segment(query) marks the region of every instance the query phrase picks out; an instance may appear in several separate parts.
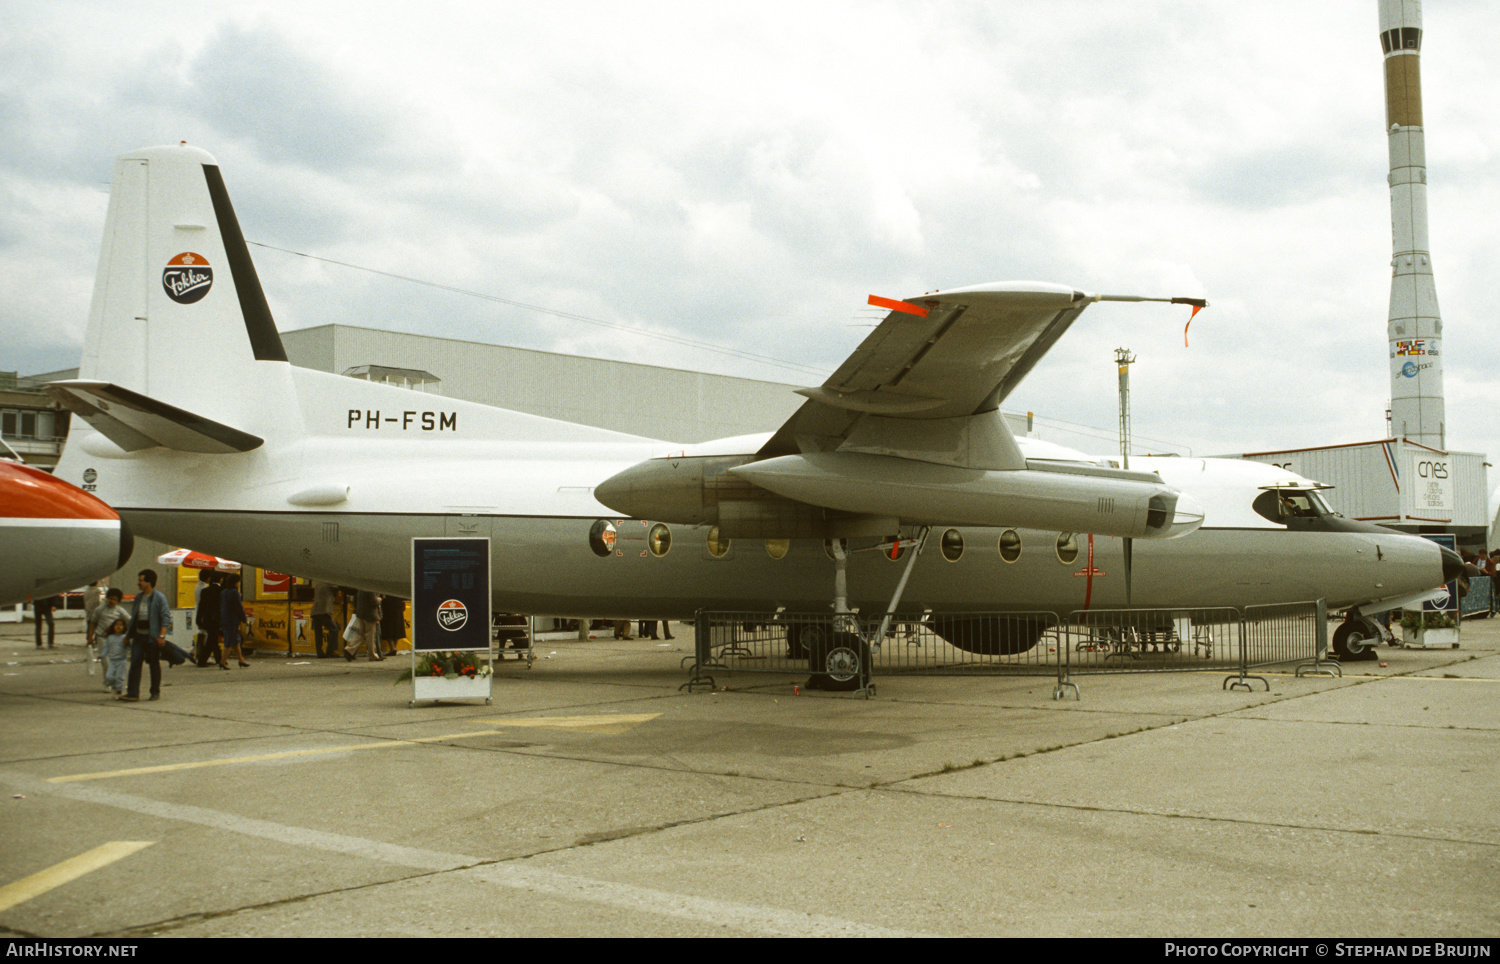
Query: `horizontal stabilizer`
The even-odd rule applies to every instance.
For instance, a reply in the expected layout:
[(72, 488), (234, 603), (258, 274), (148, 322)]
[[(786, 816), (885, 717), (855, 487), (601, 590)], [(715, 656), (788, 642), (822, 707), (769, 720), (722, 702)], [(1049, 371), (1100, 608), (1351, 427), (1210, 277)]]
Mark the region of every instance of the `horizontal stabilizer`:
[(251, 451), (263, 445), (263, 439), (108, 382), (83, 380), (53, 382), (45, 386), (47, 393), (127, 452), (160, 446), (179, 451), (210, 454), (225, 454)]

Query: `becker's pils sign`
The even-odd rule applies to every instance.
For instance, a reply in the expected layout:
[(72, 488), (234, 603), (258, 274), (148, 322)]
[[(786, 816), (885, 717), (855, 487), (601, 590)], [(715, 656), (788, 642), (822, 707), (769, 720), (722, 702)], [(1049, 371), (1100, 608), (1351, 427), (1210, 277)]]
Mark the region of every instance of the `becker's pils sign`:
[(171, 299), (180, 304), (193, 304), (205, 297), (212, 285), (213, 272), (206, 259), (193, 252), (184, 252), (172, 257), (163, 271), (162, 282), (164, 290)]

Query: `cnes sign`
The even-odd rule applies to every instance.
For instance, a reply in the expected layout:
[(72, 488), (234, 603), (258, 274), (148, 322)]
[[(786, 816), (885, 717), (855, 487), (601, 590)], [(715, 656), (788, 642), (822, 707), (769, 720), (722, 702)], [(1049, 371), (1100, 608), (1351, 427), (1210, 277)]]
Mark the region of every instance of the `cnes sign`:
[(1424, 520), (1451, 521), (1453, 510), (1452, 463), (1449, 457), (1421, 451), (1408, 451), (1402, 489), (1403, 514)]

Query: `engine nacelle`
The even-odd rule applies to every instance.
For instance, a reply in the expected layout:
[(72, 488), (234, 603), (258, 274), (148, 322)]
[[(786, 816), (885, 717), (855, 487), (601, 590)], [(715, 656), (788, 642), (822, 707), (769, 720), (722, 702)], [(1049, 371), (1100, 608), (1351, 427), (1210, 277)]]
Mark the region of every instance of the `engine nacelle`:
[(857, 530), (888, 532), (902, 524), (1005, 526), (1151, 539), (1173, 538), (1200, 526), (1204, 514), (1194, 501), (1150, 474), (1106, 469), (1097, 466), (1033, 462), (1025, 469), (1000, 471), (973, 469), (889, 456), (834, 452), (796, 455), (757, 461), (750, 455), (679, 456), (646, 460), (608, 479), (594, 490), (600, 502), (627, 516), (685, 525), (718, 525), (725, 538), (819, 538), (848, 535)]
[[(605, 505), (627, 516), (676, 524), (718, 526), (724, 539), (778, 538), (823, 538), (850, 533), (828, 530), (828, 512), (820, 507), (781, 497), (727, 471), (752, 460), (754, 455), (683, 456), (646, 460), (612, 477), (595, 488), (595, 497)], [(889, 534), (896, 526), (886, 525), (879, 534)]]
[(718, 524), (717, 505), (721, 498), (742, 502), (776, 497), (746, 480), (724, 474), (728, 469), (752, 460), (754, 455), (719, 456), (679, 456), (646, 460), (616, 474), (595, 488), (594, 495), (602, 504), (633, 518), (645, 518), (686, 525)]
[(1165, 539), (1187, 534), (1202, 524), (1203, 512), (1195, 502), (1153, 475), (1108, 470), (1089, 466), (1034, 468), (1000, 471), (965, 468), (893, 457), (842, 452), (810, 453), (745, 463), (726, 471), (785, 498), (842, 512), (898, 518), (903, 524), (1008, 526), (1146, 539)]

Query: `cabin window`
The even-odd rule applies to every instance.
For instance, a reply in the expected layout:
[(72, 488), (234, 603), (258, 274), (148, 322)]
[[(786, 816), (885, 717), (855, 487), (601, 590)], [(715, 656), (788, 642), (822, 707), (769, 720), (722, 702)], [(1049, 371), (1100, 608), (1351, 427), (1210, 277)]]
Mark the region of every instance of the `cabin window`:
[(1021, 537), (1016, 529), (1007, 529), (998, 537), (998, 548), (1001, 558), (1008, 563), (1013, 563), (1020, 557), (1022, 549)]
[(600, 519), (593, 524), (590, 530), (588, 538), (590, 548), (597, 556), (607, 557), (613, 554), (616, 537), (615, 526), (606, 520)]
[(943, 557), (950, 562), (956, 562), (962, 555), (964, 547), (963, 535), (957, 529), (948, 529), (941, 535), (940, 546)]
[(649, 530), (647, 542), (650, 553), (656, 557), (664, 557), (670, 549), (672, 541), (670, 529), (665, 524), (657, 523)]
[(718, 558), (724, 557), (729, 550), (730, 540), (721, 538), (719, 527), (712, 527), (708, 533), (706, 541), (707, 548), (711, 556)]
[(1060, 562), (1064, 564), (1071, 564), (1075, 562), (1079, 553), (1079, 545), (1074, 533), (1059, 533), (1056, 545), (1056, 553)]
[(785, 557), (789, 550), (790, 540), (786, 539), (766, 539), (765, 546), (768, 555), (774, 560), (779, 560)]
[(903, 544), (899, 535), (888, 538), (882, 542), (881, 548), (881, 552), (888, 560), (895, 561), (901, 558), (905, 553), (907, 547)]

